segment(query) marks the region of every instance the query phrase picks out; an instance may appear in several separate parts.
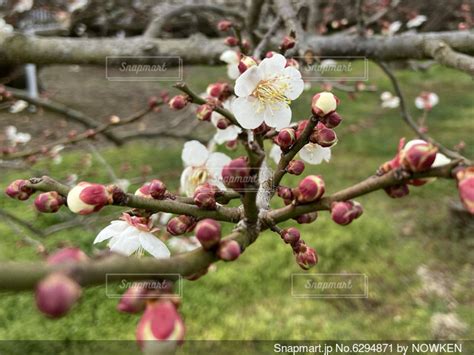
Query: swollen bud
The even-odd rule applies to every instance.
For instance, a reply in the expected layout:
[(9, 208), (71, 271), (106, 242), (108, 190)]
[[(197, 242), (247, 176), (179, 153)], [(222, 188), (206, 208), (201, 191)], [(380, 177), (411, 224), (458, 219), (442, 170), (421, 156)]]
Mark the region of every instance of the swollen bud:
[[(173, 302), (166, 300), (156, 302), (148, 303), (145, 311), (137, 326), (136, 335), (137, 342), (141, 350), (145, 353), (152, 354), (169, 353), (171, 347), (176, 346), (184, 340), (185, 329), (184, 324)], [(161, 341), (169, 341), (167, 342), (159, 342)]]
[(122, 296), (117, 306), (117, 310), (121, 312), (128, 313), (137, 313), (142, 311), (145, 309), (148, 290), (147, 288), (138, 285), (134, 285), (128, 289)]
[(307, 203), (312, 202), (321, 198), (325, 191), (325, 185), (323, 180), (321, 176), (310, 175), (306, 177), (298, 183), (298, 188), (294, 191), (297, 201), (301, 203)]
[(56, 213), (65, 202), (65, 198), (57, 193), (56, 191), (49, 191), (51, 192), (42, 193), (36, 197), (34, 203), (35, 207), (39, 212), (46, 213)]
[(226, 83), (222, 83), (216, 82), (218, 83), (213, 83), (208, 85), (206, 92), (209, 96), (216, 98), (222, 101), (226, 99), (230, 96), (232, 92), (230, 86)]
[(321, 118), (321, 122), (328, 128), (334, 128), (338, 126), (342, 121), (342, 117), (336, 112), (333, 112)]
[(294, 196), (291, 188), (283, 186), (279, 186), (277, 189), (277, 195), (283, 199), (286, 200), (290, 200), (290, 201), (294, 199)]
[(224, 42), (227, 46), (232, 47), (237, 46), (239, 42), (237, 38), (233, 36), (228, 36), (224, 41)]
[(313, 222), (317, 219), (318, 215), (317, 212), (312, 212), (304, 214), (303, 214), (295, 218), (296, 222), (300, 224), (308, 224)]
[(409, 194), (409, 189), (407, 184), (402, 184), (400, 185), (391, 186), (384, 188), (384, 189), (387, 194), (392, 198), (400, 198), (405, 196)]
[(420, 172), (428, 170), (432, 165), (436, 157), (437, 151), (438, 153), (438, 148), (431, 144), (421, 140), (414, 140), (407, 143), (404, 148), (400, 152), (400, 161), (403, 167), (413, 172)]
[(232, 261), (236, 259), (240, 256), (241, 252), (241, 250), (240, 246), (237, 241), (233, 240), (224, 240), (226, 241), (222, 241), (219, 245), (219, 248), (217, 252), (217, 256), (222, 260), (227, 261)]
[(291, 147), (296, 141), (296, 133), (294, 129), (292, 128), (283, 128), (278, 134), (275, 139), (275, 143), (283, 150), (285, 150)]
[(170, 99), (168, 103), (169, 107), (173, 110), (180, 110), (184, 108), (187, 104), (188, 102), (188, 98), (184, 95), (176, 95)]
[(72, 247), (63, 248), (48, 256), (46, 260), (47, 264), (52, 265), (75, 262), (82, 262), (88, 260), (88, 256), (84, 252), (78, 248)]
[(167, 232), (172, 235), (175, 236), (181, 235), (191, 231), (194, 227), (196, 222), (195, 222), (194, 218), (191, 217), (186, 215), (179, 215), (181, 216), (174, 217), (169, 220), (167, 224)]
[(157, 179), (152, 179), (148, 184), (148, 192), (151, 196), (152, 198), (157, 199), (162, 199), (165, 197), (166, 191), (166, 186), (162, 181)]
[(27, 200), (34, 192), (34, 190), (26, 186), (30, 182), (27, 180), (16, 180), (10, 184), (5, 190), (5, 192), (9, 197), (20, 200)]
[(293, 245), (297, 243), (300, 239), (300, 233), (298, 229), (293, 227), (288, 227), (290, 228), (283, 229), (280, 234), (285, 243)]
[(312, 111), (315, 116), (323, 117), (335, 111), (340, 101), (333, 93), (325, 91), (317, 94), (313, 96), (312, 101)]
[(300, 250), (296, 254), (296, 261), (297, 263), (302, 269), (307, 270), (311, 268), (312, 266), (316, 265), (318, 261), (318, 257), (315, 250), (307, 245), (304, 244), (300, 246)]
[(324, 124), (320, 123), (319, 122), (317, 126), (311, 135), (310, 138), (310, 142), (318, 144), (323, 147), (330, 147), (337, 143), (337, 138), (336, 134), (334, 130), (326, 127)]
[(250, 169), (246, 157), (240, 157), (233, 160), (228, 164), (223, 167), (222, 174), (223, 181), (226, 186), (233, 189), (237, 191), (242, 190), (249, 183)]
[(472, 214), (474, 214), (474, 167), (469, 167), (461, 170), (456, 173), (456, 177), (458, 181), (458, 189), (460, 198), (462, 202), (468, 211)]
[(204, 219), (197, 223), (195, 231), (196, 237), (199, 241), (203, 247), (203, 248), (207, 250), (211, 248), (218, 243), (221, 237), (221, 228), (220, 224), (216, 221), (212, 219)]
[(74, 213), (84, 215), (99, 211), (101, 209), (106, 205), (113, 202), (112, 194), (106, 186), (99, 184), (85, 182), (81, 182), (70, 190), (67, 197), (67, 204), (69, 209)]
[(218, 22), (217, 26), (218, 30), (223, 32), (229, 30), (233, 25), (232, 21), (226, 20), (222, 20)]
[(331, 207), (331, 217), (335, 223), (342, 225), (346, 225), (350, 224), (353, 220), (357, 218), (361, 215), (363, 211), (362, 206), (358, 202), (352, 201), (343, 201), (341, 202), (334, 202)]
[(249, 56), (242, 55), (238, 65), (239, 72), (242, 74), (243, 73), (249, 68), (257, 65), (257, 63), (255, 59)]
[(203, 104), (199, 106), (198, 106), (196, 110), (196, 115), (199, 120), (204, 121), (210, 121), (213, 110), (213, 108), (208, 104)]
[(292, 36), (285, 36), (282, 41), (280, 45), (281, 50), (285, 51), (294, 47), (296, 43), (296, 39)]
[(302, 174), (305, 168), (305, 165), (303, 161), (301, 160), (294, 160), (290, 161), (286, 169), (288, 173), (293, 175), (297, 175), (297, 176)]
[(48, 276), (37, 285), (35, 297), (38, 309), (46, 315), (53, 318), (58, 318), (66, 314), (71, 308), (81, 295), (81, 288), (74, 280), (60, 273), (55, 273)]
[(200, 208), (204, 209), (213, 210), (216, 208), (216, 202), (215, 195), (217, 191), (217, 187), (207, 183), (197, 187), (194, 193), (194, 201), (196, 205)]

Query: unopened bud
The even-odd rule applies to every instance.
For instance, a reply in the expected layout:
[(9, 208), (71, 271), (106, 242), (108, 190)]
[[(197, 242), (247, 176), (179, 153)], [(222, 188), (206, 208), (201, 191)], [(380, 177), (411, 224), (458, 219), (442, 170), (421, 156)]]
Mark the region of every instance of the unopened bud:
[(312, 202), (322, 197), (325, 191), (325, 185), (323, 180), (320, 176), (310, 175), (301, 180), (298, 187), (295, 191), (296, 198), (298, 202), (303, 203), (307, 203)]
[(160, 100), (157, 96), (150, 96), (148, 100), (148, 107), (151, 109), (153, 109), (157, 107)]
[(16, 180), (10, 184), (6, 189), (5, 192), (9, 197), (20, 200), (27, 200), (34, 192), (35, 191), (26, 185), (30, 182), (27, 180)]
[(197, 187), (194, 193), (194, 201), (197, 206), (203, 209), (214, 210), (216, 207), (216, 202), (215, 195), (217, 191), (217, 187), (206, 183)]
[(409, 194), (409, 189), (407, 184), (403, 184), (399, 185), (391, 186), (384, 188), (385, 191), (390, 197), (395, 198), (400, 198), (405, 196)]
[(288, 173), (293, 175), (297, 175), (297, 176), (302, 174), (305, 168), (305, 165), (303, 161), (301, 160), (293, 160), (291, 161), (290, 161), (287, 167), (287, 171)]
[(333, 93), (325, 91), (317, 94), (313, 96), (312, 101), (312, 111), (315, 116), (323, 117), (335, 111), (339, 103), (339, 100)]
[(237, 191), (242, 190), (249, 183), (250, 169), (246, 157), (240, 157), (231, 161), (229, 164), (225, 165), (222, 171), (222, 176), (224, 184), (228, 187), (233, 189)]
[(331, 207), (331, 217), (335, 223), (342, 225), (346, 225), (350, 224), (353, 220), (357, 218), (361, 215), (363, 211), (362, 206), (358, 203), (354, 201), (342, 201), (340, 202), (334, 202)]
[(304, 214), (303, 214), (295, 218), (296, 221), (300, 224), (308, 224), (313, 222), (317, 219), (318, 215), (317, 212), (312, 212)]
[(84, 215), (99, 211), (101, 209), (106, 205), (112, 203), (112, 195), (105, 185), (81, 182), (70, 190), (67, 197), (67, 203), (68, 207), (72, 212)]
[(310, 138), (310, 142), (318, 144), (323, 147), (330, 147), (337, 143), (337, 138), (336, 134), (334, 130), (326, 127), (324, 124), (320, 123), (319, 122), (317, 126), (311, 135)]
[(175, 236), (181, 235), (191, 231), (194, 227), (196, 223), (193, 217), (192, 217), (185, 215), (179, 215), (181, 216), (174, 217), (169, 220), (167, 224), (167, 232), (172, 235)]
[(222, 83), (218, 82), (217, 83), (213, 83), (208, 85), (206, 92), (208, 95), (212, 97), (217, 98), (222, 101), (228, 98), (231, 94), (231, 90), (230, 86), (226, 83)]
[(182, 95), (176, 95), (170, 99), (168, 103), (169, 107), (173, 110), (180, 110), (187, 106), (188, 100), (188, 99), (186, 96)]
[(277, 189), (277, 192), (278, 196), (285, 200), (293, 200), (294, 196), (291, 188), (283, 186), (279, 186)]
[(54, 265), (63, 263), (80, 262), (87, 261), (89, 258), (81, 249), (73, 247), (67, 247), (63, 248), (48, 256), (46, 260), (47, 264)]
[(456, 177), (458, 181), (458, 188), (459, 194), (461, 201), (469, 212), (474, 215), (474, 167), (469, 167), (461, 170), (456, 173)]
[(285, 68), (286, 67), (293, 67), (297, 69), (299, 69), (300, 66), (297, 60), (293, 58), (288, 58), (286, 62)]
[(218, 30), (223, 32), (229, 30), (233, 25), (232, 21), (226, 20), (222, 20), (220, 21), (219, 21), (217, 26)]
[(212, 106), (208, 104), (205, 104), (198, 106), (196, 110), (196, 115), (199, 120), (204, 121), (210, 121), (213, 110)]
[(157, 199), (162, 199), (165, 197), (166, 191), (166, 186), (162, 181), (157, 179), (152, 179), (148, 184), (148, 192), (151, 196), (152, 198)]
[(283, 128), (278, 134), (275, 139), (275, 143), (280, 146), (281, 150), (285, 150), (292, 146), (296, 141), (296, 133), (294, 129), (292, 128)]
[(226, 129), (231, 123), (227, 118), (223, 117), (222, 117), (218, 119), (216, 123), (216, 127), (219, 129)]
[(81, 288), (74, 280), (60, 273), (55, 273), (48, 276), (37, 285), (35, 298), (38, 309), (46, 315), (53, 318), (58, 318), (66, 314), (76, 302), (79, 298), (81, 294)]
[(232, 261), (236, 259), (240, 256), (241, 252), (241, 250), (240, 246), (237, 241), (233, 240), (224, 240), (219, 244), (219, 248), (217, 252), (218, 257), (222, 260), (227, 261)]
[(221, 237), (221, 228), (220, 224), (216, 221), (212, 219), (205, 219), (198, 222), (195, 229), (196, 237), (199, 241), (203, 247), (203, 248), (207, 250), (211, 248), (219, 242)]
[(243, 73), (248, 69), (252, 67), (257, 65), (257, 63), (255, 59), (249, 56), (242, 55), (238, 65), (239, 72), (242, 74)]
[(299, 241), (300, 239), (300, 233), (298, 229), (293, 227), (288, 227), (290, 228), (283, 229), (280, 234), (285, 243), (293, 245)]
[(299, 266), (303, 269), (306, 270), (310, 269), (312, 266), (316, 265), (318, 261), (318, 257), (315, 250), (312, 248), (306, 245), (304, 245), (296, 255), (296, 261)]
[(297, 126), (296, 133), (296, 139), (299, 139), (303, 133), (309, 123), (309, 120), (302, 120), (304, 121), (299, 121)]
[(65, 198), (57, 193), (56, 191), (49, 191), (51, 192), (42, 193), (36, 197), (34, 203), (35, 207), (39, 212), (46, 213), (56, 213), (65, 202)]
[(294, 47), (296, 43), (296, 39), (292, 36), (285, 36), (282, 41), (280, 45), (280, 48), (284, 51), (285, 51)]
[(228, 36), (224, 41), (224, 42), (227, 46), (232, 47), (237, 46), (239, 42), (237, 38), (233, 36)]
[(142, 311), (145, 309), (146, 303), (147, 294), (149, 291), (148, 289), (139, 285), (134, 285), (128, 289), (122, 296), (117, 306), (117, 310), (121, 312), (128, 313), (137, 313)]
[(413, 172), (420, 172), (428, 170), (432, 165), (436, 157), (438, 151), (437, 147), (431, 144), (421, 140), (414, 140), (407, 143), (404, 148), (400, 152), (400, 160), (403, 167)]

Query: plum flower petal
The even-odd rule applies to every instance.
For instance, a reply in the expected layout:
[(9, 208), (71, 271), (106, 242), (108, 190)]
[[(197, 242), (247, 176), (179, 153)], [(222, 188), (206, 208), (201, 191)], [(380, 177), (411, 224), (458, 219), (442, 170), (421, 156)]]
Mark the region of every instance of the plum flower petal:
[(306, 162), (310, 164), (317, 165), (324, 161), (329, 162), (331, 158), (331, 149), (329, 148), (319, 146), (318, 144), (308, 143), (303, 147), (299, 153), (301, 158)]
[(189, 141), (185, 143), (182, 153), (182, 159), (186, 167), (187, 166), (198, 166), (203, 165), (207, 161), (209, 154), (208, 150), (204, 145), (194, 139), (193, 141)]
[(240, 59), (240, 58), (239, 54), (235, 51), (231, 50), (226, 50), (221, 54), (220, 59), (222, 61), (226, 63), (227, 63), (227, 75), (232, 79), (236, 79), (240, 76), (240, 72), (238, 67)]
[(269, 157), (276, 163), (278, 164), (281, 158), (282, 152), (281, 148), (278, 145), (274, 144), (271, 149), (269, 153)]
[(427, 19), (428, 18), (424, 15), (417, 15), (417, 16), (407, 22), (407, 28), (415, 28), (421, 26)]

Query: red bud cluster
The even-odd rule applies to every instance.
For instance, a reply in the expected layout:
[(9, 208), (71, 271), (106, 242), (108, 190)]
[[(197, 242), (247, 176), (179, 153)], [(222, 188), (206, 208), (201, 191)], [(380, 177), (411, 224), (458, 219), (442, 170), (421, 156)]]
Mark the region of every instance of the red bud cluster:
[(20, 200), (27, 200), (35, 191), (27, 186), (29, 182), (27, 181), (29, 180), (16, 180), (10, 184), (6, 189), (5, 192), (9, 197)]
[(194, 201), (197, 206), (203, 209), (214, 210), (216, 207), (216, 200), (215, 196), (218, 191), (217, 187), (208, 183), (203, 184), (197, 187), (194, 193)]
[(334, 202), (331, 206), (331, 219), (338, 224), (343, 225), (347, 225), (351, 223), (355, 219), (361, 216), (363, 212), (363, 208), (358, 202), (354, 201), (343, 201), (339, 202)]
[(318, 257), (316, 251), (312, 248), (307, 245), (304, 241), (300, 239), (299, 241), (292, 246), (295, 257), (297, 263), (302, 269), (307, 270), (311, 268), (312, 266), (316, 265), (318, 261)]
[(135, 193), (135, 195), (146, 198), (151, 198), (160, 200), (161, 199), (165, 199), (167, 190), (166, 186), (162, 181), (157, 179), (154, 179), (149, 182), (146, 183), (139, 188)]

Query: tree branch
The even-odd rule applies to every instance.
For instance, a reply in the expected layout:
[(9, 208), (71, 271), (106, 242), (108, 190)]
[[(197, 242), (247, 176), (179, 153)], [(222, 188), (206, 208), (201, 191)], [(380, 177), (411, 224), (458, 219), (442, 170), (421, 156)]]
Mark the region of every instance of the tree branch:
[(440, 64), (449, 67), (463, 71), (474, 77), (474, 57), (457, 52), (452, 49), (449, 45), (444, 42), (440, 40), (426, 40), (424, 47), (426, 54), (430, 56)]

